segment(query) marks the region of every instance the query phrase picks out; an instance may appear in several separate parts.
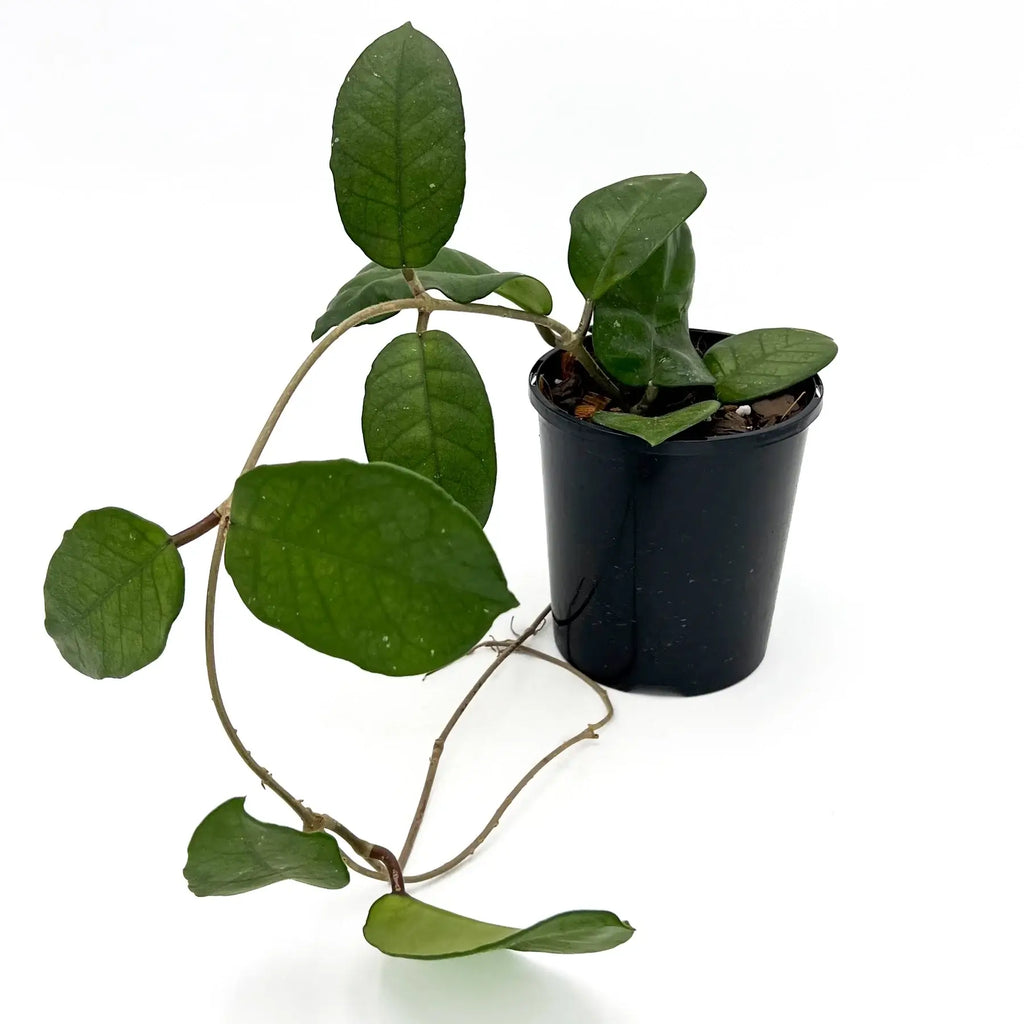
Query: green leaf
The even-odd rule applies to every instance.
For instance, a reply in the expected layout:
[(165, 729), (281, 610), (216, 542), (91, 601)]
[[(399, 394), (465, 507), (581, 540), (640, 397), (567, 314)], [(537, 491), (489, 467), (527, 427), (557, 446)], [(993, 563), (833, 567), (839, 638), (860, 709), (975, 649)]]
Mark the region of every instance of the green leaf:
[(837, 346), (831, 338), (816, 332), (789, 328), (777, 328), (751, 331), (730, 336), (712, 346), (704, 356), (705, 364), (715, 377), (717, 395), (723, 402), (737, 402), (769, 395), (811, 377), (831, 362), (837, 353)]
[(335, 840), (323, 832), (307, 833), (283, 826), (259, 821), (244, 811), (244, 798), (236, 796), (209, 813), (196, 829), (190, 842), (184, 873), (191, 891), (197, 896), (234, 895), (288, 879), (323, 888), (340, 889), (349, 883), (349, 873)]
[(643, 265), (608, 291), (595, 305), (593, 336), (595, 354), (606, 370), (621, 382), (631, 386), (675, 387), (710, 384), (715, 381), (690, 341), (687, 312), (692, 295), (694, 275), (694, 256), (689, 227), (681, 224)]
[[(517, 272), (498, 272), (485, 263), (455, 249), (442, 248), (434, 260), (416, 272), (426, 290), (438, 290), (453, 301), (465, 303), (473, 302), (494, 292), (531, 312), (548, 315), (552, 308), (551, 295), (545, 285), (537, 279)], [(391, 269), (370, 263), (340, 289), (316, 324), (312, 336), (315, 340), (356, 312), (381, 302), (410, 297), (409, 285), (400, 270)], [(397, 314), (390, 313), (365, 321), (369, 323), (379, 322)]]
[(570, 214), (571, 235), (568, 256), (570, 272), (576, 285), (586, 298), (596, 300), (621, 280), (636, 271), (697, 208), (706, 194), (705, 185), (695, 173), (640, 176), (627, 179), (601, 189), (583, 198)]
[(339, 91), (333, 122), (331, 165), (338, 207), (346, 232), (372, 261), (386, 267), (420, 267), (432, 261), (453, 232), (462, 205), (465, 186), (464, 117), (460, 90), (448, 58), (434, 42), (407, 23), (372, 42), (355, 62)]
[(569, 911), (544, 920), (524, 929), (509, 928), (472, 919), (423, 903), (406, 894), (389, 894), (380, 898), (371, 906), (363, 932), (365, 938), (374, 947), (391, 956), (420, 959), (437, 959), (457, 957), (498, 949), (510, 949), (529, 952), (582, 953), (603, 951), (621, 944), (632, 936), (634, 929), (611, 912), (591, 910)]
[(50, 561), (44, 585), (45, 627), (63, 656), (78, 671), (93, 678), (124, 677), (151, 663), (163, 652), (170, 629), (182, 606), (184, 595), (184, 571), (181, 558), (169, 535), (159, 526), (120, 508), (104, 508), (83, 514), (65, 536)]
[(452, 336), (438, 330), (400, 335), (387, 345), (376, 358), (366, 381), (362, 417), (362, 429), (367, 458), (372, 462), (388, 462), (400, 465), (434, 481), (485, 525), (492, 505), (497, 471), (493, 418), (484, 384), (470, 356)]
[(650, 417), (626, 413), (598, 412), (594, 414), (593, 420), (601, 425), (637, 436), (654, 446), (710, 418), (720, 406), (719, 402), (711, 400), (697, 403), (663, 415)]
[(452, 662), (480, 638), (498, 614), (516, 605), (489, 542), (472, 514), (432, 482), (407, 469), (384, 463), (367, 465), (341, 460), (259, 467), (239, 478), (233, 493), (225, 563), (245, 604), (258, 618), (323, 653), (348, 660), (365, 669), (390, 675), (426, 673)]

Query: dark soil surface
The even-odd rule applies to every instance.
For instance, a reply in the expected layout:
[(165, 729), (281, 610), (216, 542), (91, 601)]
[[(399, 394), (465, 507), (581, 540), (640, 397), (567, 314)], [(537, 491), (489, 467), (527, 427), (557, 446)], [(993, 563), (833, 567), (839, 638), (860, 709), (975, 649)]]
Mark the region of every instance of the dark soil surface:
[[(725, 404), (707, 421), (686, 431), (686, 437), (692, 439), (736, 433), (743, 433), (772, 426), (790, 417), (807, 405), (814, 393), (813, 380), (807, 380), (780, 393), (764, 397), (745, 404)], [(563, 352), (558, 377), (542, 376), (539, 381), (541, 392), (563, 410), (581, 419), (589, 419), (598, 411), (625, 412), (643, 396), (643, 389), (624, 387), (625, 401), (617, 401), (603, 392), (601, 387), (572, 356)], [(687, 388), (661, 388), (654, 402), (646, 410), (647, 415), (658, 416), (694, 403), (716, 398), (712, 386), (698, 386)]]

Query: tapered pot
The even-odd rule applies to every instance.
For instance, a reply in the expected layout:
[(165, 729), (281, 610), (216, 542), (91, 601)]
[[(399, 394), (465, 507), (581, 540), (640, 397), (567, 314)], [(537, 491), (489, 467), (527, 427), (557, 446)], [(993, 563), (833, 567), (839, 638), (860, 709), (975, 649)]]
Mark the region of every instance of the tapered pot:
[[(542, 376), (551, 385), (559, 372), (560, 352), (555, 351), (538, 360), (530, 375), (530, 398), (539, 415), (552, 607), (556, 643), (564, 658), (591, 677), (614, 688), (694, 695), (709, 693), (741, 681), (761, 663), (766, 651), (807, 430), (821, 410), (822, 386), (818, 376), (809, 381), (810, 401), (793, 416), (773, 426), (744, 433), (693, 439), (684, 433), (653, 448), (641, 439), (579, 419), (557, 407), (539, 388)], [(720, 332), (691, 331), (699, 348), (729, 336)]]

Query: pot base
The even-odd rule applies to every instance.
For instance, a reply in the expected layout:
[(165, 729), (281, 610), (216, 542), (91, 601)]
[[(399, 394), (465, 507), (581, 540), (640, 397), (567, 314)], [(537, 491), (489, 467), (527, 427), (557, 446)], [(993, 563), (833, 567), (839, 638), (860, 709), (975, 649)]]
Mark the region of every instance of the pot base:
[(608, 667), (602, 653), (608, 641), (604, 635), (588, 638), (569, 624), (554, 619), (554, 637), (557, 649), (569, 663), (603, 686), (623, 692), (685, 696), (700, 696), (726, 689), (744, 680), (758, 668), (765, 656), (767, 645), (767, 634), (759, 652), (748, 651), (743, 659), (731, 656), (723, 663), (716, 664), (711, 674), (699, 677), (686, 670), (674, 678), (662, 667), (663, 661), (658, 651), (640, 651), (636, 655), (641, 667), (632, 666), (615, 674), (607, 674)]

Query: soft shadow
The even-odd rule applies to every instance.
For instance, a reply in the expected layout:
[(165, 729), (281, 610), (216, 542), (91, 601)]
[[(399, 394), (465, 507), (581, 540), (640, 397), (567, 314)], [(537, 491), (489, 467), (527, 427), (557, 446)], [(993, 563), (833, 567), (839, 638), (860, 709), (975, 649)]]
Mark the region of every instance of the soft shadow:
[(592, 1024), (611, 1020), (604, 1015), (604, 1009), (583, 988), (551, 969), (509, 951), (496, 951), (490, 953), (444, 961), (415, 961), (390, 958), (381, 964), (379, 983), (381, 1024), (495, 1024), (565, 1024), (569, 1021), (585, 1020)]
[(352, 1003), (359, 1002), (359, 986), (373, 984), (366, 979), (356, 979), (336, 965), (315, 956), (297, 956), (290, 958), (277, 957), (262, 964), (258, 970), (251, 970), (237, 982), (229, 999), (223, 1020), (229, 1024), (282, 1024), (293, 1021), (305, 1024), (335, 1024), (354, 1019)]
[(251, 969), (232, 988), (222, 1020), (236, 1024), (282, 1024), (293, 1021), (308, 1024), (508, 1024), (561, 1024), (584, 1019), (590, 1024), (619, 1024), (621, 1017), (607, 1016), (611, 1011), (577, 983), (559, 974), (557, 970), (507, 950), (444, 961), (415, 961), (386, 957), (369, 948), (343, 957), (337, 949), (314, 951), (307, 948), (289, 957), (277, 957)]

